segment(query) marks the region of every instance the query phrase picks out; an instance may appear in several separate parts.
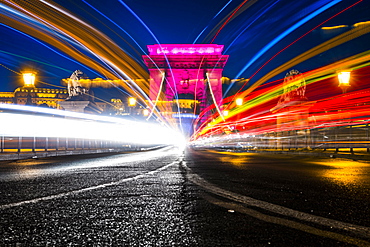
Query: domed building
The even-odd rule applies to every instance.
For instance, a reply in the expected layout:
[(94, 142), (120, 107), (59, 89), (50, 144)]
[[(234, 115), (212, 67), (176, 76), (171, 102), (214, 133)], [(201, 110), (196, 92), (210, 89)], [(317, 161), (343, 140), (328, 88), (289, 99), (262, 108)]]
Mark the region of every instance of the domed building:
[(58, 109), (60, 107), (58, 103), (60, 101), (64, 101), (68, 97), (68, 93), (67, 89), (61, 89), (39, 88), (35, 87), (35, 80), (36, 74), (33, 72), (23, 72), (23, 77), (24, 85), (18, 88), (13, 92), (0, 92), (0, 103), (11, 104), (28, 105), (41, 106), (45, 106)]

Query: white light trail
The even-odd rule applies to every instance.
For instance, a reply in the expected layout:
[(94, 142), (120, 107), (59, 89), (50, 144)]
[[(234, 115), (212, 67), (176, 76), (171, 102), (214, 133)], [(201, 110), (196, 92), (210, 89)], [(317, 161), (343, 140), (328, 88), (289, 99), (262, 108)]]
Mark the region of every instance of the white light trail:
[[(151, 123), (128, 120), (117, 118), (79, 113), (35, 107), (15, 105), (0, 104), (0, 109), (14, 110), (11, 112), (0, 112), (0, 120), (1, 126), (0, 131), (0, 135), (7, 136), (38, 137), (61, 137), (76, 138), (117, 141), (125, 143), (148, 144), (165, 144), (183, 146), (185, 142), (185, 138), (178, 132), (174, 130), (157, 123)], [(20, 114), (19, 110), (25, 111), (28, 113)], [(43, 113), (48, 115), (36, 114), (34, 113)], [(49, 114), (54, 116), (48, 116)]]
[(206, 77), (209, 85), (209, 87), (213, 101), (216, 108), (219, 114), (223, 121), (225, 121), (225, 119), (222, 113), (219, 108), (218, 101), (217, 103), (213, 92), (212, 87), (208, 73), (206, 73)]

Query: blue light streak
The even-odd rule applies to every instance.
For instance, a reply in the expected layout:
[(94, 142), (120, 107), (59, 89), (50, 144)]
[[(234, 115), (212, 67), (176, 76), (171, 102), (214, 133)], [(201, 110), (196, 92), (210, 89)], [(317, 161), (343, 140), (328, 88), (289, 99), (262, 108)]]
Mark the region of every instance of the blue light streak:
[(150, 29), (141, 19), (130, 7), (121, 0), (119, 0), (120, 3), (139, 21), (151, 35), (155, 40), (159, 45), (160, 43), (159, 41), (154, 34)]
[[(87, 1), (83, 0), (81, 0), (91, 8), (101, 15), (113, 24), (127, 35), (139, 48), (145, 55), (146, 53), (139, 44), (129, 33), (116, 23), (107, 16), (90, 4)], [(137, 60), (136, 58), (135, 60)]]
[[(227, 53), (227, 52), (230, 48), (243, 33), (252, 25), (262, 16), (267, 12), (281, 0), (277, 0), (262, 12), (255, 18), (254, 19), (251, 23), (244, 28), (239, 34), (230, 44), (225, 50), (225, 53)], [(231, 88), (234, 86), (235, 82), (232, 82), (228, 87), (225, 92), (224, 91), (223, 97), (225, 97)]]
[[(150, 29), (136, 13), (126, 4), (121, 0), (118, 1), (133, 15), (145, 28), (155, 40), (159, 46), (161, 44), (154, 34)], [(171, 67), (169, 65), (169, 69), (171, 72), (171, 74), (173, 78), (173, 80), (175, 80), (172, 71)], [(178, 99), (178, 94), (175, 86), (175, 98)], [(167, 64), (170, 65), (170, 64), (166, 55), (165, 54), (165, 59)], [(180, 109), (178, 101), (177, 104)], [(181, 123), (181, 118), (180, 121)]]
[(19, 33), (31, 39), (45, 47), (57, 54), (66, 59), (81, 66), (86, 69), (100, 77), (104, 76), (102, 75), (101, 75), (88, 67), (71, 58), (68, 57), (50, 47), (42, 42), (31, 36), (18, 30), (6, 25), (2, 23), (0, 23), (0, 25), (10, 29)]
[(237, 74), (236, 78), (238, 78), (258, 59), (267, 51), (276, 44), (292, 32), (310, 20), (323, 12), (333, 6), (342, 1), (343, 0), (334, 0), (310, 14), (295, 24), (282, 33), (263, 48), (249, 61), (247, 65), (245, 65), (241, 71)]
[[(230, 0), (218, 13), (210, 20), (214, 20), (232, 1), (233, 0)], [(200, 37), (209, 26), (208, 24), (200, 33), (196, 38), (193, 43), (194, 45)]]
[(40, 64), (42, 64), (59, 69), (67, 72), (72, 73), (73, 71), (65, 69), (61, 67), (38, 60), (31, 58), (27, 57), (12, 53), (2, 50), (0, 50), (0, 53), (2, 53), (13, 56), (13, 57), (17, 57), (25, 59), (36, 62)]

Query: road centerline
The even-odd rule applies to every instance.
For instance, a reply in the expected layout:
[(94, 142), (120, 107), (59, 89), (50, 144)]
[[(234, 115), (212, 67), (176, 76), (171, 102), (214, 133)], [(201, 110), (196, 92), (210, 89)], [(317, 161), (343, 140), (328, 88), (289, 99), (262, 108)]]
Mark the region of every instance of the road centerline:
[(10, 208), (15, 207), (22, 206), (27, 204), (36, 203), (43, 201), (51, 200), (60, 198), (85, 192), (112, 186), (118, 185), (127, 182), (132, 181), (143, 178), (147, 176), (153, 175), (170, 167), (179, 163), (179, 161), (175, 161), (168, 164), (151, 171), (131, 177), (122, 179), (117, 181), (98, 185), (84, 188), (70, 191), (48, 196), (36, 198), (35, 199), (27, 200), (19, 202), (0, 205), (1, 210)]
[(196, 174), (187, 166), (185, 161), (181, 161), (181, 165), (186, 171), (186, 175), (189, 180), (195, 184), (216, 195), (238, 202), (242, 203), (248, 206), (251, 206), (263, 209), (274, 213), (304, 221), (313, 223), (334, 228), (336, 229), (343, 230), (350, 232), (369, 238), (370, 236), (370, 228), (353, 224), (347, 223), (310, 214), (302, 212), (271, 203), (235, 193), (230, 191), (225, 190), (207, 181)]

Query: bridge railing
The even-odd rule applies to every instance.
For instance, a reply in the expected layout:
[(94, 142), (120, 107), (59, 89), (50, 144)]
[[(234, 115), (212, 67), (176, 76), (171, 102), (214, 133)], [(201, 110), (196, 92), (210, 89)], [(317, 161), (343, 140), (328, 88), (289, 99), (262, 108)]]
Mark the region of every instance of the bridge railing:
[(213, 147), (225, 149), (260, 150), (321, 150), (323, 151), (332, 150), (336, 152), (345, 151), (354, 152), (355, 150), (370, 153), (370, 124), (366, 122), (367, 123), (353, 123), (349, 125), (342, 126), (328, 127), (308, 129), (273, 132), (257, 135), (246, 135), (242, 133), (239, 133), (228, 136), (222, 137), (213, 142), (212, 141), (207, 144), (209, 147)]
[[(15, 159), (19, 158), (21, 153), (22, 158), (45, 156), (51, 156), (75, 154), (129, 151), (134, 151), (155, 148), (166, 144), (177, 137), (167, 133), (167, 128), (165, 128), (156, 122), (152, 123), (136, 121), (122, 118), (80, 113), (37, 107), (14, 105), (0, 104), (0, 160), (9, 159)], [(15, 154), (10, 158), (11, 154)], [(163, 133), (168, 134), (164, 136)]]
[(0, 140), (0, 152), (4, 153), (37, 152), (60, 151), (87, 150), (102, 150), (106, 149), (123, 150), (121, 149), (130, 150), (136, 150), (137, 146), (135, 145), (113, 141), (72, 138), (64, 137), (66, 138), (54, 137), (33, 137), (11, 136), (6, 136), (2, 135)]

